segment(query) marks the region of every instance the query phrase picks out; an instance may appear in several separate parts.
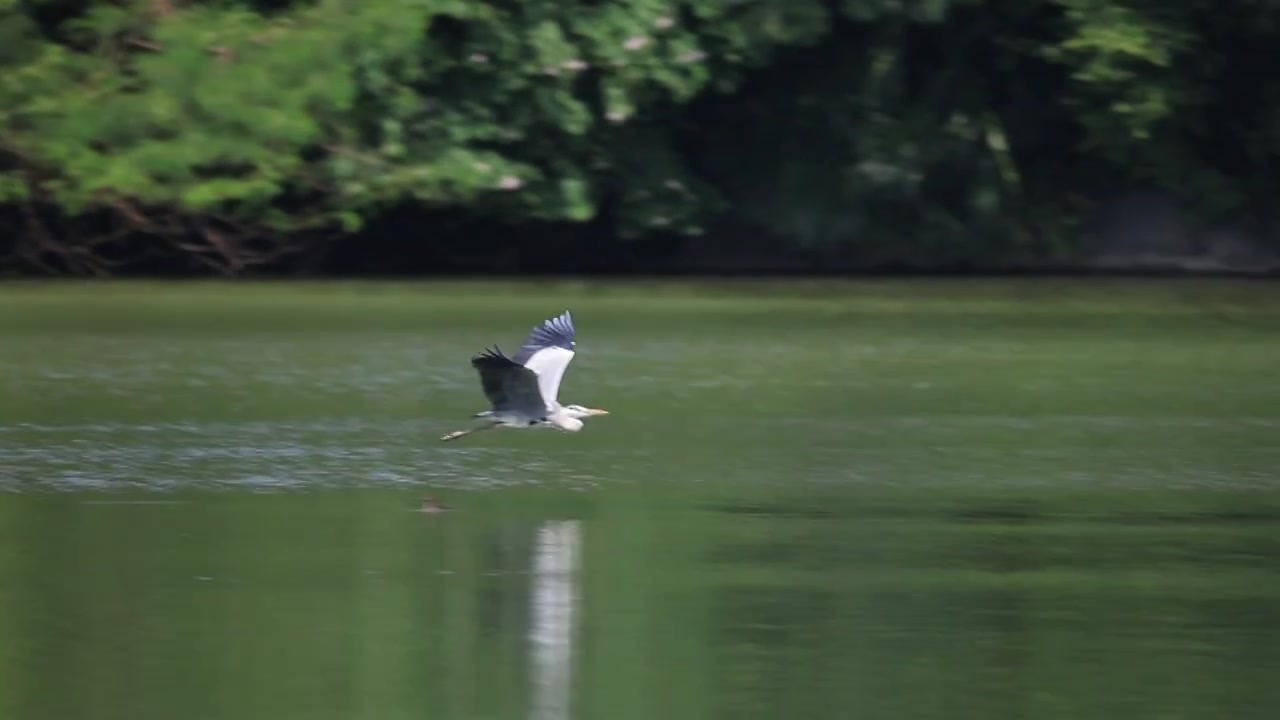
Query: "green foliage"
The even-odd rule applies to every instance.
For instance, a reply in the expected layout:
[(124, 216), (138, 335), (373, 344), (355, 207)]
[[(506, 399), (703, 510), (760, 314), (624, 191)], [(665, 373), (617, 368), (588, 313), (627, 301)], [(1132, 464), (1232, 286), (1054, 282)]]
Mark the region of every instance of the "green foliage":
[(1083, 117), (1091, 131), (1104, 141), (1112, 134), (1121, 133), (1138, 140), (1150, 138), (1152, 128), (1175, 110), (1184, 91), (1173, 72), (1174, 60), (1194, 39), (1184, 25), (1171, 18), (1143, 14), (1134, 8), (1108, 0), (1056, 0), (1064, 9), (1070, 32), (1062, 42), (1046, 51), (1047, 57), (1072, 67), (1071, 78), (1080, 86), (1081, 102), (1089, 102)]
[[(1278, 39), (1280, 10), (1242, 0), (1222, 6), (1199, 0), (1169, 4), (1146, 0), (755, 0), (620, 0), (606, 4), (587, 0), (407, 0), (181, 3), (170, 0), (92, 0), (74, 5), (0, 3), (0, 203), (26, 217), (57, 215), (63, 230), (38, 229), (70, 248), (80, 242), (76, 228), (107, 216), (120, 232), (171, 238), (198, 236), (197, 253), (236, 271), (255, 248), (307, 245), (324, 233), (353, 233), (391, 207), (409, 203), (511, 221), (592, 221), (608, 206), (617, 239), (674, 232), (697, 236), (720, 217), (761, 228), (800, 248), (938, 261), (1046, 251), (1016, 245), (1014, 227), (1069, 228), (1082, 207), (1065, 199), (1091, 192), (1098, 177), (1182, 189), (1206, 217), (1222, 217), (1247, 205), (1266, 215), (1280, 143), (1280, 82), (1244, 75)], [(15, 244), (42, 258), (51, 246), (20, 226)], [(1226, 109), (1243, 98), (1254, 104), (1247, 112)], [(1228, 148), (1220, 158), (1203, 148)]]
[[(787, 55), (762, 76), (746, 102), (775, 109), (770, 113), (752, 113), (747, 104), (727, 103), (709, 127), (709, 164), (742, 216), (805, 249), (847, 251), (853, 248), (869, 259), (956, 261), (992, 251), (982, 241), (997, 227), (1006, 196), (1018, 191), (1018, 173), (1009, 156), (1000, 124), (987, 110), (990, 101), (970, 57), (974, 44), (963, 37), (938, 38), (937, 50), (949, 61), (926, 77), (915, 76), (905, 49), (920, 16), (931, 26), (942, 10), (935, 5), (928, 13), (887, 3), (849, 3), (844, 10), (853, 18), (870, 26), (844, 27), (826, 43)], [(805, 72), (814, 66), (826, 69), (821, 73)]]

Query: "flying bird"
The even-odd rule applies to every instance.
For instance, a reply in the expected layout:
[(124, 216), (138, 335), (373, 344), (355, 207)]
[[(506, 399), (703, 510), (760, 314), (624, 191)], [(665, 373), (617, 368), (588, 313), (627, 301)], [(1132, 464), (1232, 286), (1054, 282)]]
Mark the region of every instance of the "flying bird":
[(551, 426), (569, 432), (578, 432), (583, 426), (582, 418), (608, 414), (605, 410), (575, 405), (560, 405), (557, 399), (559, 386), (568, 365), (576, 354), (575, 328), (570, 312), (565, 312), (533, 328), (520, 350), (512, 357), (506, 356), (496, 345), (473, 357), (470, 364), (479, 372), (482, 390), (492, 407), (473, 416), (486, 419), (484, 424), (471, 429), (452, 432), (442, 437), (442, 441), (451, 441), (469, 434), (498, 427), (522, 428)]

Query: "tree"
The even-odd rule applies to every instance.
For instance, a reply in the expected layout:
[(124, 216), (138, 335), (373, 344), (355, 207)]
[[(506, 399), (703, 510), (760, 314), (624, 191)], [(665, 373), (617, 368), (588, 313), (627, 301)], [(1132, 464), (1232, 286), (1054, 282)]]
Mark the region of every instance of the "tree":
[(368, 0), (225, 0), (211, 4), (166, 0), (0, 1), (0, 220), (12, 228), (7, 247), (21, 263), (77, 273), (108, 273), (161, 255), (231, 274), (316, 253), (397, 207), (458, 211), (511, 224), (612, 222), (605, 243), (654, 234), (681, 234), (698, 243), (711, 223), (759, 229), (811, 258), (854, 257), (863, 262), (976, 263), (1071, 254), (1075, 225), (1093, 200), (1137, 183), (1179, 191), (1207, 222), (1246, 212), (1260, 228), (1272, 222), (1280, 86), (1263, 73), (1242, 71), (1264, 66), (1276, 38), (1277, 12), (1255, 0), (1234, 0), (1231, 12), (1202, 0), (1163, 4), (1148, 0), (624, 0), (603, 4), (581, 0)]

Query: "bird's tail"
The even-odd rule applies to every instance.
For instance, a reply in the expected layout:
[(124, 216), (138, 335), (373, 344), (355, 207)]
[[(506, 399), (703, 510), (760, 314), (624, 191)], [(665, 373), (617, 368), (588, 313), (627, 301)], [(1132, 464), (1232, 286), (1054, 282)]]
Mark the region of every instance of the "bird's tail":
[(475, 414), (472, 416), (477, 418), (484, 417), (488, 417), (492, 415), (492, 411), (486, 410), (487, 411), (482, 411)]

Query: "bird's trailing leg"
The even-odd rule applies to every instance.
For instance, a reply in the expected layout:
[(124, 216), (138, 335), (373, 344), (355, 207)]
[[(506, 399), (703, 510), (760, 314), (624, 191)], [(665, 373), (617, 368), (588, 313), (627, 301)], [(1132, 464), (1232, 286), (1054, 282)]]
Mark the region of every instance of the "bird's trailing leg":
[(439, 438), (443, 441), (450, 441), (455, 440), (464, 436), (499, 426), (502, 423), (494, 422), (490, 422), (470, 429), (455, 431), (447, 434)]

